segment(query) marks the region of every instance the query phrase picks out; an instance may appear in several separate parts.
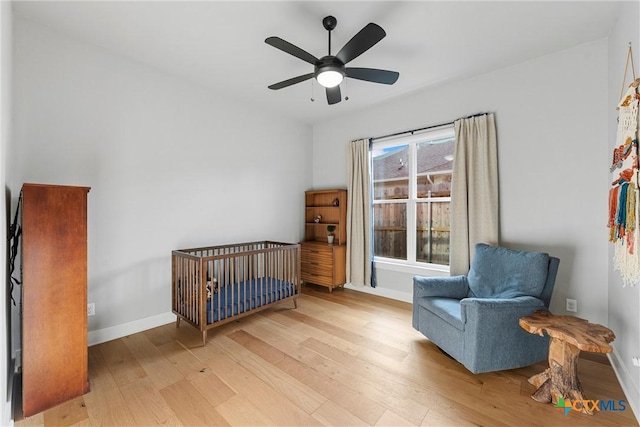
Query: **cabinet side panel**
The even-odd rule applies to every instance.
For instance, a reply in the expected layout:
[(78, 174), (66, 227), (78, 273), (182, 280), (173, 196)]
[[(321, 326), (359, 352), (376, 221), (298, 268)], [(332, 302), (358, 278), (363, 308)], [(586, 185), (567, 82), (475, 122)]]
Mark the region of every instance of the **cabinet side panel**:
[(87, 286), (87, 189), (81, 187), (35, 186), (25, 185), (23, 189), (23, 247), (22, 252), (23, 274), (23, 410), (26, 417), (81, 395), (88, 391), (87, 320), (86, 316)]
[(334, 286), (343, 286), (346, 282), (346, 245), (334, 246)]

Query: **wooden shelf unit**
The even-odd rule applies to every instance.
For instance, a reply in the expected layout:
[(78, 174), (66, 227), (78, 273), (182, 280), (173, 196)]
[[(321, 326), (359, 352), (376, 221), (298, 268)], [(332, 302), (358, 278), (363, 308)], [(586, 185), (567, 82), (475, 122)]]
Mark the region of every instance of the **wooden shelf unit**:
[[(344, 286), (346, 279), (346, 229), (347, 189), (330, 189), (328, 190), (310, 190), (305, 192), (305, 239), (301, 244), (301, 276), (303, 281), (323, 286), (328, 287), (330, 292), (336, 287)], [(335, 225), (333, 244), (329, 244), (327, 238), (328, 234), (327, 225)], [(316, 222), (316, 217), (320, 215), (320, 220)]]
[[(336, 226), (334, 244), (339, 245), (346, 244), (346, 213), (347, 191), (343, 189), (335, 190), (318, 190), (305, 192), (305, 241), (316, 241), (327, 242), (327, 226), (332, 225)], [(322, 216), (319, 222), (313, 221), (318, 215)]]

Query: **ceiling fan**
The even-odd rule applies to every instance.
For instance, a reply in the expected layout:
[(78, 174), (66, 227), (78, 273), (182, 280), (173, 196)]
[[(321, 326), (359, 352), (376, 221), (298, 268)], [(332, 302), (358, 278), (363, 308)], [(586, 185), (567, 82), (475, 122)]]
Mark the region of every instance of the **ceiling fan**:
[(319, 59), (300, 48), (278, 37), (273, 36), (265, 39), (266, 43), (313, 65), (314, 72), (291, 78), (269, 86), (268, 89), (277, 90), (314, 78), (325, 88), (328, 104), (335, 104), (341, 101), (340, 83), (346, 77), (377, 83), (390, 85), (395, 83), (399, 76), (399, 72), (368, 68), (346, 67), (345, 65), (371, 48), (386, 36), (385, 31), (377, 24), (369, 23), (356, 34), (335, 56), (331, 54), (331, 31), (337, 26), (337, 19), (332, 16), (326, 16), (322, 22), (324, 27), (328, 32), (328, 54)]

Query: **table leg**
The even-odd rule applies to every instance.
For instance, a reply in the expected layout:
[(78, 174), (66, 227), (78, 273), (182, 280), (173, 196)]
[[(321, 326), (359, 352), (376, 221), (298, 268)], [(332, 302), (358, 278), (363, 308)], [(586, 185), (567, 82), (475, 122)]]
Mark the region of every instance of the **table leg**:
[[(551, 338), (548, 357), (549, 367), (544, 371), (531, 377), (528, 381), (538, 389), (530, 396), (536, 401), (545, 403), (550, 402), (557, 405), (559, 398), (563, 398), (566, 402), (585, 401), (582, 387), (578, 379), (577, 372), (577, 362), (580, 351), (576, 346), (556, 338)], [(587, 405), (581, 404), (582, 412), (586, 414), (592, 414), (592, 410)]]

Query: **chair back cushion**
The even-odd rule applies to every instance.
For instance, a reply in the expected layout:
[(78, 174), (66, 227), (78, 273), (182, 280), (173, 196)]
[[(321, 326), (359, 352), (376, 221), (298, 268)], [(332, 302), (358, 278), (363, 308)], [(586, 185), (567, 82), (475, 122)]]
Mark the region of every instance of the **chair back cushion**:
[(529, 296), (540, 297), (546, 282), (550, 256), (546, 253), (521, 251), (480, 243), (475, 246), (475, 252), (468, 278), (469, 288), (469, 297), (486, 298), (512, 298), (520, 296)]

